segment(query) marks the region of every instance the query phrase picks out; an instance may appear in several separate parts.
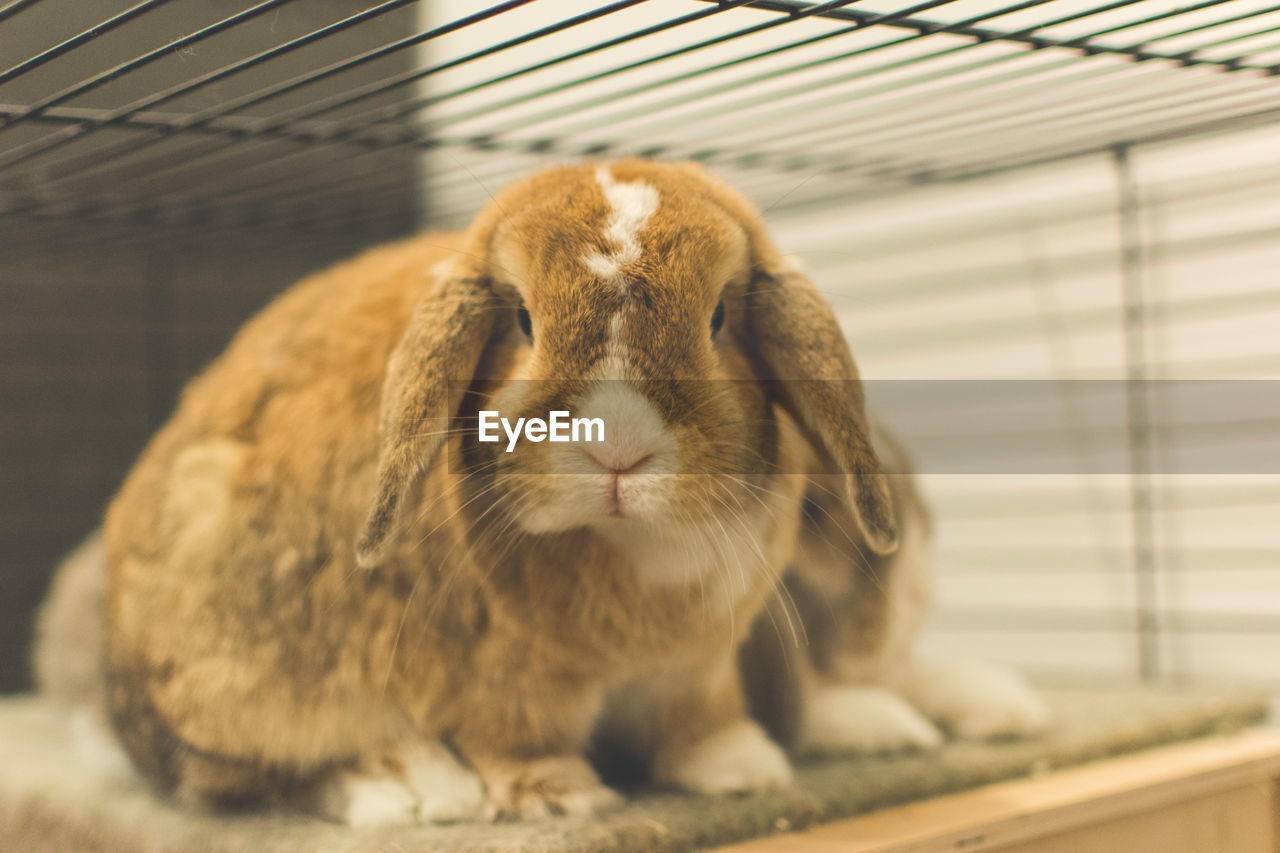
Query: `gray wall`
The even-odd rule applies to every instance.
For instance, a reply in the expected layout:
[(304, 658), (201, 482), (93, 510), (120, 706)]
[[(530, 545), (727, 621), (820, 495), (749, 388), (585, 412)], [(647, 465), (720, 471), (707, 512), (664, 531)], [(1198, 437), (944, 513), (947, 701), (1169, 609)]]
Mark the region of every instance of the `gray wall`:
[(183, 383), (219, 352), (241, 321), (282, 288), (302, 275), (388, 236), (374, 233), (327, 234), (321, 239), (246, 232), (176, 234), (162, 242), (130, 242), (125, 228), (59, 224), (0, 237), (0, 475), (0, 690), (20, 689), (28, 683), (26, 656), (32, 614), (58, 558), (97, 524), (102, 509), (152, 431), (166, 418)]
[[(168, 415), (181, 384), (217, 354), (242, 320), (299, 276), (415, 227), (415, 209), (389, 202), (360, 178), (369, 170), (415, 180), (416, 153), (402, 148), (358, 159), (350, 148), (313, 146), (296, 158), (297, 142), (245, 143), (232, 156), (185, 169), (185, 153), (226, 141), (218, 137), (180, 134), (74, 181), (59, 180), (64, 164), (94, 159), (96, 146), (118, 147), (130, 132), (145, 142), (145, 131), (113, 128), (0, 174), (0, 692), (27, 687), (31, 618), (57, 559), (98, 523), (101, 511), (152, 431)], [(369, 0), (298, 0), (179, 56), (173, 55), (68, 104), (106, 110), (222, 66), (375, 4)], [(178, 0), (1, 87), (0, 104), (23, 104), (251, 5), (250, 0)], [(411, 6), (166, 104), (168, 111), (197, 110), (392, 41), (414, 31)], [(133, 5), (133, 0), (46, 0), (0, 25), (0, 66), (8, 66)], [(152, 217), (129, 224), (39, 213), (3, 214), (34, 197), (77, 202), (139, 198), (156, 201)], [(420, 58), (406, 51), (253, 107), (253, 114), (265, 115), (392, 75)], [(308, 229), (286, 226), (273, 203), (301, 186), (340, 187), (324, 196), (292, 196), (294, 208), (328, 222)], [(67, 125), (35, 119), (0, 131), (0, 165), (6, 151)], [(195, 209), (221, 225), (160, 226), (142, 223), (185, 221)], [(257, 200), (241, 211), (225, 203), (226, 192), (242, 198), (246, 191)], [(263, 180), (273, 189), (253, 193)]]

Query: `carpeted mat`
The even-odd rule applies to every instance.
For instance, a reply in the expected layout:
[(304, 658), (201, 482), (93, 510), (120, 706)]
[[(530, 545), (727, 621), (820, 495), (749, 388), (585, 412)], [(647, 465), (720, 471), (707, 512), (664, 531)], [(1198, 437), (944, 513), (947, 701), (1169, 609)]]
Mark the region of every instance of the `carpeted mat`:
[(448, 851), (452, 853), (494, 853), (498, 851), (648, 853), (686, 851), (809, 826), (883, 807), (1180, 740), (1236, 729), (1265, 718), (1267, 705), (1263, 697), (1145, 689), (1096, 691), (1058, 690), (1046, 693), (1057, 717), (1054, 731), (1038, 740), (987, 745), (956, 743), (927, 754), (820, 761), (801, 765), (794, 789), (744, 797), (701, 798), (668, 793), (650, 793), (633, 799), (627, 807), (595, 819), (562, 818), (522, 824), (468, 825), (361, 831), (301, 818), (278, 816), (217, 817), (184, 813), (159, 802), (135, 784), (88, 776), (72, 757), (65, 720), (37, 699), (21, 698), (0, 701), (0, 849), (30, 851), (262, 851), (266, 853), (333, 851)]

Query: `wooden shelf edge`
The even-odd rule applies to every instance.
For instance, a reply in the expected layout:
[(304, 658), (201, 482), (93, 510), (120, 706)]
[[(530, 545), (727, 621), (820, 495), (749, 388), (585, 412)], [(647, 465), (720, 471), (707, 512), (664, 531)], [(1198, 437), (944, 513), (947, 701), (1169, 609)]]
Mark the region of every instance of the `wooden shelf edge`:
[(1228, 735), (1210, 737), (1103, 760), (1038, 776), (1018, 779), (888, 809), (806, 830), (718, 848), (713, 853), (962, 853), (980, 853), (1151, 810), (1280, 777), (1280, 728), (1259, 727)]

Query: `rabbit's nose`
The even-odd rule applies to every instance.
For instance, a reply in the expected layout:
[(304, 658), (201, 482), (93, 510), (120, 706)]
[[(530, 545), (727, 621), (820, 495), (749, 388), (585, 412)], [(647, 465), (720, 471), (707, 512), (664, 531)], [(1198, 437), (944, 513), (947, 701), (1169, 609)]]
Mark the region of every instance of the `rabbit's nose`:
[(642, 448), (633, 446), (623, 447), (602, 442), (584, 445), (585, 453), (604, 470), (618, 476), (636, 472), (652, 459), (654, 454)]
[(603, 428), (578, 445), (585, 456), (602, 469), (617, 476), (643, 472), (651, 460), (673, 459), (676, 449), (675, 440), (656, 408), (647, 398), (625, 383), (609, 381), (599, 383), (579, 403), (573, 416), (597, 419)]
[(616, 400), (617, 406), (600, 406), (596, 411), (602, 411), (603, 432), (592, 441), (583, 442), (580, 446), (585, 455), (601, 468), (617, 477), (639, 471), (662, 450), (667, 433), (650, 405), (640, 397)]

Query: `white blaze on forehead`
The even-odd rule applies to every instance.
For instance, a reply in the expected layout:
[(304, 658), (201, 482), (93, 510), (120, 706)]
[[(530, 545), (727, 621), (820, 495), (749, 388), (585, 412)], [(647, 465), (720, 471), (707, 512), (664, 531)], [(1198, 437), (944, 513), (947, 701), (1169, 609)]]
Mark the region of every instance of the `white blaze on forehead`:
[(617, 311), (610, 319), (610, 328), (604, 358), (597, 364), (594, 377), (605, 380), (623, 380), (629, 378), (630, 358), (628, 349), (622, 339), (623, 311)]
[(593, 252), (584, 257), (584, 263), (595, 273), (606, 279), (616, 279), (622, 266), (640, 259), (641, 249), (638, 238), (658, 204), (658, 193), (653, 187), (640, 181), (624, 182), (615, 181), (607, 167), (602, 165), (596, 169), (596, 178), (610, 207), (610, 213), (603, 235), (618, 248), (608, 254)]

